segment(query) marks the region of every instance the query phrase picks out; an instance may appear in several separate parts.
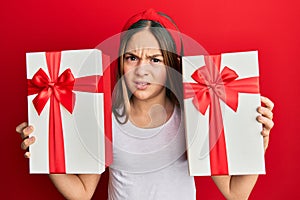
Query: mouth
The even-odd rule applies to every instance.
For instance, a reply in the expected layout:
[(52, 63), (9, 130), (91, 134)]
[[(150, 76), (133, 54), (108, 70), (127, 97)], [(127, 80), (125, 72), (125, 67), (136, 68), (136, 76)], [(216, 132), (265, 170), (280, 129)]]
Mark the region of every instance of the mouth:
[(136, 81), (134, 82), (137, 89), (142, 90), (146, 89), (150, 84), (149, 82)]

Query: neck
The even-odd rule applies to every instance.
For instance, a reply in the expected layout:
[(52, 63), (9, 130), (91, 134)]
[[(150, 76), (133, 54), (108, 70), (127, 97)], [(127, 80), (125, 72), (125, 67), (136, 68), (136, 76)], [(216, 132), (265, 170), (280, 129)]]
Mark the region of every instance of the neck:
[(173, 105), (171, 101), (164, 95), (161, 98), (157, 97), (153, 99), (142, 100), (134, 98), (134, 96), (131, 102), (129, 118), (131, 122), (135, 124), (136, 126), (146, 128), (151, 128), (159, 126), (163, 124), (169, 119), (173, 112)]
[(165, 108), (167, 108), (168, 104), (170, 104), (171, 103), (169, 99), (166, 97), (167, 98), (155, 99), (141, 100), (134, 98), (132, 99), (131, 104), (131, 110), (135, 113), (141, 113), (141, 114), (145, 113), (149, 113), (150, 110), (155, 106), (161, 106)]

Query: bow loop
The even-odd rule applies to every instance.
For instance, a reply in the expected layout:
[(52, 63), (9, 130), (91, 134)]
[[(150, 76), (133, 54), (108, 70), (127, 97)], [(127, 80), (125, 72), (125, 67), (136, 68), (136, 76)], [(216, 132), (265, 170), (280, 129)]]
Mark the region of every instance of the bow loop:
[(212, 82), (211, 79), (209, 72), (206, 66), (204, 66), (200, 68), (195, 71), (191, 76), (198, 84), (206, 86), (207, 85), (211, 82)]
[(221, 78), (222, 82), (226, 83), (226, 84), (235, 80), (238, 78), (238, 74), (233, 70), (229, 68), (226, 66), (225, 66), (222, 71), (221, 74)]
[(38, 88), (43, 88), (48, 85), (49, 81), (50, 82), (49, 78), (45, 72), (40, 68), (33, 77), (31, 81), (32, 84)]
[(75, 79), (70, 69), (69, 68), (67, 69), (59, 76), (57, 80), (56, 85), (61, 86), (63, 85), (65, 87), (72, 87), (69, 89), (73, 90), (72, 89), (74, 85)]

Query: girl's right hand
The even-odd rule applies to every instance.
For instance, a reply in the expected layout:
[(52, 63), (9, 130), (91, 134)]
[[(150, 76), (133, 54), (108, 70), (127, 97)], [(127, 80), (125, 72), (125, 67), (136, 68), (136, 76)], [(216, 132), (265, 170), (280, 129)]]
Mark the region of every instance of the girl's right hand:
[[(18, 132), (23, 140), (21, 144), (21, 149), (26, 150), (28, 149), (29, 146), (35, 142), (35, 138), (34, 136), (30, 137), (28, 136), (34, 131), (33, 126), (27, 126), (29, 125), (25, 122), (24, 122), (20, 124), (16, 127), (16, 132)], [(24, 155), (25, 158), (29, 158), (30, 157), (30, 153), (27, 151), (26, 151)]]

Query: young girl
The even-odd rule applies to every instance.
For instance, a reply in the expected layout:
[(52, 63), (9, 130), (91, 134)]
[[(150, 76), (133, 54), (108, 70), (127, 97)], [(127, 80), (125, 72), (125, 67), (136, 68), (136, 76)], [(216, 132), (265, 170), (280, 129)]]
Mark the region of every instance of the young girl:
[[(118, 83), (114, 92), (113, 121), (113, 153), (114, 160), (109, 169), (108, 199), (113, 200), (126, 199), (135, 200), (140, 199), (175, 200), (184, 199), (191, 200), (196, 198), (194, 178), (188, 175), (188, 168), (185, 150), (184, 128), (182, 118), (182, 88), (180, 76), (181, 66), (181, 57), (183, 50), (179, 36), (169, 30), (177, 30), (176, 26), (169, 17), (150, 9), (136, 15), (129, 19), (121, 36), (120, 55), (118, 63)], [(49, 174), (50, 178), (61, 193), (66, 199), (91, 199), (101, 176), (97, 174)], [(226, 199), (247, 199), (257, 180), (258, 175), (242, 175), (240, 176), (212, 176), (214, 181)], [(273, 126), (273, 103), (268, 99), (262, 96), (262, 102), (266, 107), (258, 107), (258, 112), (262, 114), (257, 120), (263, 124), (262, 134), (264, 138), (265, 149), (267, 148), (270, 130)], [(27, 123), (22, 123), (16, 129), (24, 140), (21, 145), (22, 149), (26, 149), (35, 142), (35, 137), (27, 138), (33, 131), (33, 126), (27, 126)], [(25, 157), (30, 157), (29, 152), (25, 152)]]

